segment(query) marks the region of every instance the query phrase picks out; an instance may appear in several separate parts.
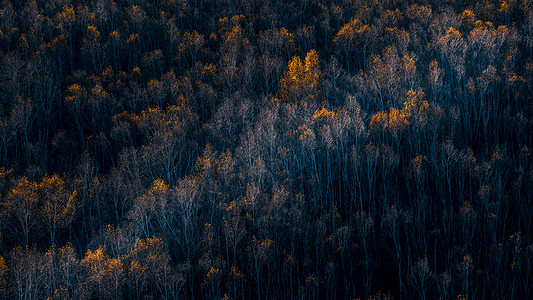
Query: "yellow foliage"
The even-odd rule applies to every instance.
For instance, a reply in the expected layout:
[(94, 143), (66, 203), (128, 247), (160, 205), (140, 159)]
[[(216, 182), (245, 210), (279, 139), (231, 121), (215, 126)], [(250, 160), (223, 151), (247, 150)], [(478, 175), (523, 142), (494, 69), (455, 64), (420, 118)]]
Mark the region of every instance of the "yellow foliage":
[(501, 0), (500, 5), (498, 8), (498, 12), (504, 14), (506, 14), (510, 12), (510, 7), (507, 1), (502, 1)]
[(239, 46), (240, 45), (248, 45), (249, 43), (248, 39), (246, 38), (243, 30), (241, 26), (234, 26), (231, 30), (224, 35), (223, 39), (226, 49), (232, 49)]
[(425, 6), (414, 4), (413, 4), (408, 8), (407, 12), (407, 16), (410, 18), (419, 22), (429, 22), (431, 19), (432, 14), (432, 10), (431, 6)]
[(75, 191), (71, 193), (66, 189), (65, 183), (58, 175), (54, 174), (53, 176), (44, 176), (38, 188), (41, 190), (45, 201), (43, 205), (42, 211), (45, 215), (46, 218), (54, 218), (53, 222), (59, 225), (64, 225), (71, 221), (75, 211), (75, 204), (77, 196), (77, 192)]
[(158, 237), (154, 236), (153, 237), (144, 239), (137, 239), (137, 240), (132, 251), (132, 253), (146, 257), (150, 255), (158, 254), (163, 251), (164, 247), (164, 243), (162, 239)]
[[(69, 294), (69, 290), (65, 287), (62, 285), (60, 285), (54, 292), (53, 300), (54, 299), (68, 299), (68, 300), (72, 299)], [(49, 299), (51, 298), (46, 298)]]
[(64, 34), (60, 34), (60, 35), (55, 36), (52, 42), (53, 45), (55, 46), (65, 41), (65, 36)]
[(370, 131), (374, 132), (376, 131), (380, 132), (384, 132), (388, 127), (388, 113), (386, 112), (381, 111), (376, 113), (372, 116), (370, 121), (369, 126)]
[(130, 34), (130, 35), (126, 41), (127, 44), (128, 42), (128, 44), (136, 42), (140, 40), (140, 38), (139, 34)]
[(6, 295), (8, 285), (7, 278), (9, 270), (9, 269), (3, 257), (1, 255), (0, 258), (0, 297), (4, 297), (4, 295)]
[(419, 178), (422, 173), (424, 165), (427, 161), (427, 157), (423, 155), (419, 155), (410, 160), (409, 166), (410, 164), (410, 171), (412, 171), (414, 176), (415, 175)]
[(142, 265), (142, 264), (135, 260), (132, 260), (130, 264), (129, 273), (133, 276), (131, 277), (140, 278), (144, 278), (145, 275), (147, 270), (146, 271), (146, 267)]
[(226, 150), (226, 151), (220, 154), (217, 160), (216, 165), (216, 169), (218, 174), (222, 177), (226, 179), (231, 179), (234, 175), (234, 169), (235, 163), (232, 157), (232, 155), (229, 149)]
[(476, 19), (475, 13), (473, 11), (469, 9), (465, 9), (461, 15), (462, 20), (465, 25), (470, 26), (474, 26)]
[(274, 245), (274, 241), (270, 239), (266, 238), (265, 239), (257, 241), (261, 248), (265, 249), (269, 249)]
[(403, 111), (396, 108), (391, 108), (389, 115), (389, 120), (388, 127), (391, 132), (395, 133), (403, 129), (408, 125), (409, 125), (409, 121), (407, 120), (407, 116)]
[(286, 74), (289, 78), (287, 79), (289, 79), (296, 83), (297, 82), (304, 79), (303, 78), (304, 72), (304, 68), (302, 60), (298, 57), (293, 57), (289, 63), (288, 64), (288, 70)]
[(208, 177), (214, 171), (213, 168), (215, 167), (216, 161), (216, 155), (217, 155), (216, 151), (212, 145), (211, 144), (207, 144), (202, 154), (202, 156), (198, 157), (195, 163), (195, 171), (202, 177)]
[(81, 98), (86, 95), (86, 93), (85, 88), (81, 85), (77, 83), (72, 85), (70, 85), (67, 89), (67, 93), (70, 95), (65, 97), (65, 100), (74, 104), (80, 104)]
[(327, 110), (329, 109), (323, 108), (321, 110), (317, 110), (313, 115), (313, 120), (318, 121), (325, 121), (329, 119), (330, 120), (334, 118), (336, 114), (332, 111)]
[(114, 76), (114, 72), (112, 67), (111, 66), (107, 66), (103, 72), (102, 71), (101, 77), (106, 79), (107, 80), (111, 80)]
[(410, 37), (410, 33), (405, 30), (395, 27), (391, 28), (387, 27), (385, 28), (385, 32), (389, 37), (391, 39), (395, 39), (398, 44), (399, 48), (407, 46), (411, 38)]
[(282, 101), (286, 102), (300, 98), (306, 99), (306, 98), (314, 95), (319, 90), (320, 80), (322, 74), (320, 69), (318, 53), (313, 49), (308, 52), (304, 62), (298, 57), (293, 57), (288, 64), (288, 68), (280, 82), (280, 88), (278, 98)]
[(194, 30), (191, 32), (185, 32), (182, 36), (181, 42), (178, 46), (178, 52), (186, 51), (187, 50), (191, 48), (197, 48), (204, 44), (205, 40), (203, 35)]
[(154, 201), (154, 199), (158, 199), (162, 197), (166, 197), (169, 193), (168, 186), (162, 179), (156, 179), (152, 184), (147, 192), (144, 193), (142, 197), (144, 199), (147, 201)]
[(101, 276), (102, 271), (104, 265), (107, 258), (105, 251), (105, 247), (100, 246), (97, 250), (93, 251), (89, 249), (86, 253), (85, 257), (82, 259), (82, 263), (87, 267), (89, 272), (91, 276)]
[(120, 40), (120, 34), (118, 30), (112, 30), (114, 31), (110, 32), (109, 37), (111, 40), (115, 40), (116, 41)]
[(509, 236), (510, 241), (511, 240), (515, 240), (517, 241), (521, 239), (521, 232), (515, 232)]
[(119, 120), (133, 123), (137, 123), (139, 122), (141, 118), (138, 116), (134, 114), (131, 114), (125, 111), (124, 112), (117, 114), (112, 117), (113, 121), (119, 121)]
[(128, 256), (132, 261), (128, 270), (130, 274), (141, 279), (145, 276), (152, 276), (155, 274), (160, 274), (169, 262), (169, 258), (166, 251), (166, 246), (164, 242), (161, 238), (153, 236), (154, 237), (143, 239), (138, 238)]
[(350, 22), (344, 25), (335, 36), (333, 40), (334, 43), (343, 43), (349, 47), (351, 42), (352, 42), (358, 37), (367, 32), (369, 29), (368, 25), (363, 25), (361, 21), (357, 18), (353, 18)]
[(94, 88), (91, 89), (91, 93), (93, 96), (104, 97), (109, 97), (110, 95), (105, 90), (102, 86), (103, 85), (99, 84), (100, 83), (96, 84)]
[(4, 169), (6, 168), (2, 167), (0, 169), (0, 180), (1, 180), (8, 177), (12, 172), (14, 170), (10, 168), (8, 169)]
[(230, 268), (229, 276), (233, 279), (235, 280), (242, 279), (244, 278), (244, 274), (240, 272), (238, 268), (234, 265), (233, 264)]
[(214, 279), (220, 276), (221, 272), (221, 270), (217, 268), (211, 267), (211, 268), (207, 274), (207, 278), (210, 280)]
[(414, 91), (410, 89), (407, 94), (407, 100), (408, 101), (404, 102), (402, 112), (408, 117), (418, 117), (422, 114), (429, 112), (429, 103), (424, 99), (425, 95), (421, 90)]
[(304, 79), (305, 83), (314, 88), (318, 87), (321, 74), (319, 62), (319, 58), (317, 52), (313, 49), (307, 53), (305, 60), (304, 71)]
[(123, 264), (120, 258), (111, 258), (107, 260), (105, 264), (106, 272), (110, 274), (115, 276), (121, 274), (123, 271)]
[(218, 21), (223, 29), (228, 30), (240, 24), (244, 21), (245, 17), (244, 15), (233, 15), (230, 20), (228, 17), (226, 17), (220, 18)]
[(214, 76), (218, 71), (217, 66), (213, 64), (208, 63), (206, 64), (205, 64), (202, 71), (202, 75), (203, 77), (210, 76)]
[(96, 40), (100, 38), (100, 32), (98, 31), (96, 26), (88, 25), (87, 28), (87, 36), (91, 39), (92, 39)]
[(497, 71), (492, 65), (489, 65), (482, 73), (482, 74), (477, 80), (478, 88), (482, 90), (486, 90), (488, 88), (489, 84), (499, 81), (500, 77), (496, 75)]
[(515, 73), (510, 73), (506, 80), (506, 84), (510, 86), (516, 85), (516, 84), (524, 81), (524, 79), (523, 77), (518, 75)]
[(294, 35), (287, 30), (286, 28), (282, 27), (280, 30), (280, 35), (286, 40), (288, 44), (290, 44), (294, 43)]
[(23, 33), (22, 33), (19, 38), (19, 42), (26, 48), (30, 47), (29, 46), (29, 44), (27, 38), (27, 34)]
[(315, 136), (315, 135), (312, 129), (311, 129), (305, 124), (298, 127), (298, 132), (299, 130), (300, 134), (298, 138), (301, 142), (302, 141), (314, 140)]
[(447, 53), (451, 53), (454, 49), (462, 40), (462, 36), (460, 32), (452, 27), (449, 27), (446, 33), (446, 34), (439, 38), (438, 42), (437, 40), (437, 45), (443, 50)]
[(63, 23), (69, 24), (67, 25), (71, 26), (76, 20), (76, 13), (74, 8), (71, 4), (70, 6), (64, 6), (62, 11), (58, 12), (55, 18), (55, 19), (59, 20), (59, 27), (61, 27), (60, 25)]
[(140, 6), (136, 5), (132, 5), (129, 9), (131, 13), (137, 14), (135, 13), (141, 13), (142, 9)]
[(37, 204), (38, 198), (38, 185), (36, 182), (30, 181), (25, 177), (21, 178), (16, 186), (11, 189), (8, 193), (7, 197), (6, 197), (11, 204), (21, 209), (25, 209), (28, 206), (32, 206)]
[(421, 90), (414, 91), (410, 89), (407, 94), (407, 100), (403, 103), (403, 107), (400, 109), (392, 107), (389, 112), (383, 111), (378, 112), (373, 115), (369, 123), (369, 129), (374, 132), (384, 132), (387, 130), (393, 133), (397, 133), (407, 127), (411, 122), (411, 120), (416, 120), (417, 123), (424, 119), (425, 117), (431, 110), (429, 103), (424, 99), (425, 95)]

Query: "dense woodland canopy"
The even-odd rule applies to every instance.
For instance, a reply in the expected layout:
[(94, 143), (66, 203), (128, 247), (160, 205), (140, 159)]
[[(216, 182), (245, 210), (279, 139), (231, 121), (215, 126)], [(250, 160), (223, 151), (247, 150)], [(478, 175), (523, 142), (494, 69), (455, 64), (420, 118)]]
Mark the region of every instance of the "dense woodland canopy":
[(25, 299), (317, 299), (391, 298), (398, 299), (533, 299), (533, 1), (527, 0), (494, 1), (233, 0), (92, 1), (88, 0), (3, 0), (0, 5), (0, 298)]

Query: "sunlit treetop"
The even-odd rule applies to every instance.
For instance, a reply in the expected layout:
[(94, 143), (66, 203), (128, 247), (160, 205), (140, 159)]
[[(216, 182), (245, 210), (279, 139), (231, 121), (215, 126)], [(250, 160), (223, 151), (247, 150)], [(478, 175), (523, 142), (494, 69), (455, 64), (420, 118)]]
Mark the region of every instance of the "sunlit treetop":
[(320, 81), (322, 74), (320, 67), (318, 53), (314, 50), (310, 50), (303, 62), (298, 56), (292, 58), (288, 64), (288, 68), (280, 82), (280, 89), (278, 94), (279, 100), (283, 101), (283, 102), (307, 100), (312, 97), (316, 97), (320, 86)]
[(409, 90), (407, 94), (407, 100), (404, 102), (402, 110), (408, 117), (417, 117), (421, 114), (427, 113), (429, 110), (429, 104), (425, 98), (425, 94), (420, 90)]
[(343, 26), (335, 36), (333, 40), (334, 43), (348, 42), (352, 42), (356, 38), (364, 33), (369, 30), (369, 26), (363, 23), (358, 19), (354, 18), (348, 23)]
[(326, 121), (335, 117), (335, 112), (333, 111), (328, 110), (328, 109), (324, 107), (320, 110), (317, 110), (314, 114), (312, 118), (317, 121)]

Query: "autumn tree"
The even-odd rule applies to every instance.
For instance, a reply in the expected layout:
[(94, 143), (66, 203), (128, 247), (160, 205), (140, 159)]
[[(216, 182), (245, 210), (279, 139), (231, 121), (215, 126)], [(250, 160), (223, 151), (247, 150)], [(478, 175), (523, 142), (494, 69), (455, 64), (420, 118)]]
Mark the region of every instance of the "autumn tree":
[(96, 296), (100, 299), (105, 298), (113, 298), (118, 299), (122, 297), (125, 275), (123, 262), (121, 258), (116, 258), (110, 257), (106, 254), (105, 247), (101, 247), (93, 251), (88, 250), (81, 262), (86, 271), (84, 282), (85, 288), (84, 293), (89, 293), (85, 297), (92, 297)]
[[(133, 297), (138, 299), (147, 294), (160, 294), (170, 297), (173, 293), (171, 282), (174, 278), (173, 276), (175, 271), (171, 270), (170, 259), (163, 240), (154, 236), (153, 238), (137, 239), (127, 258), (130, 262), (128, 269), (128, 276), (133, 284)], [(184, 285), (183, 278), (177, 285)]]
[(101, 33), (96, 26), (88, 25), (85, 36), (83, 40), (82, 53), (91, 59), (87, 60), (92, 64), (94, 70), (98, 72), (103, 71), (103, 68), (106, 63), (104, 60), (104, 56), (103, 49)]
[(305, 60), (303, 61), (298, 57), (293, 57), (288, 64), (288, 68), (280, 82), (280, 87), (278, 93), (278, 98), (282, 101), (316, 101), (319, 96), (320, 86), (320, 79), (322, 75), (320, 67), (318, 53), (314, 50), (312, 50), (307, 53)]
[(0, 298), (100, 299), (185, 298), (247, 299), (252, 298), (353, 298), (532, 299), (533, 234), (531, 102), (533, 75), (533, 15), (530, 0), (488, 1), (405, 1), (391, 0), (283, 1), (187, 0), (137, 1), (0, 1), (0, 206)]
[(16, 184), (8, 193), (3, 204), (4, 208), (3, 215), (10, 218), (14, 218), (15, 225), (13, 225), (13, 231), (16, 232), (21, 229), (23, 240), (22, 241), (26, 247), (29, 245), (30, 240), (33, 230), (38, 222), (37, 212), (39, 204), (39, 197), (38, 184), (23, 177)]
[(258, 42), (261, 53), (268, 57), (285, 57), (288, 59), (290, 54), (295, 46), (294, 35), (285, 28), (281, 28), (279, 29), (271, 29), (264, 31), (259, 34)]
[(54, 17), (54, 21), (58, 24), (56, 25), (62, 34), (68, 39), (69, 59), (69, 65), (71, 70), (74, 70), (75, 54), (75, 43), (76, 33), (75, 28), (77, 20), (76, 12), (72, 4), (71, 6), (65, 5)]
[(8, 275), (9, 269), (4, 258), (0, 256), (0, 295), (5, 296), (8, 292)]
[(194, 250), (194, 243), (197, 237), (196, 234), (198, 229), (197, 227), (196, 218), (199, 208), (198, 198), (199, 184), (196, 178), (182, 178), (176, 185), (171, 192), (174, 200), (177, 206), (177, 212), (175, 216), (180, 227), (180, 235), (177, 241), (179, 247), (181, 251), (177, 254), (190, 258)]
[(75, 251), (70, 244), (57, 248), (54, 246), (50, 247), (46, 252), (42, 254), (42, 270), (45, 284), (44, 285), (44, 289), (49, 297), (56, 299), (63, 297), (74, 297), (77, 293), (76, 289), (79, 282), (80, 272), (79, 260)]
[[(142, 197), (135, 199), (133, 206), (133, 216), (142, 233), (145, 238), (152, 236), (156, 232), (153, 232), (154, 228), (161, 228), (157, 231), (165, 232), (170, 224), (169, 215), (173, 214), (173, 210), (169, 209), (168, 205), (169, 199), (169, 189), (163, 180), (156, 180)], [(157, 226), (160, 221), (162, 226)]]
[(256, 284), (256, 295), (260, 300), (262, 294), (263, 296), (265, 290), (261, 280), (263, 277), (262, 273), (265, 266), (270, 260), (273, 253), (274, 241), (267, 238), (259, 241), (254, 235), (252, 238), (250, 247), (248, 249), (248, 254), (250, 258), (250, 266), (253, 278)]
[[(344, 25), (334, 37), (333, 42), (343, 54), (344, 59), (343, 61), (348, 72), (353, 72), (359, 69), (364, 69), (364, 64), (366, 60), (366, 56), (370, 40), (367, 33), (370, 29), (368, 25), (364, 25), (359, 19), (354, 18), (348, 23)], [(353, 62), (360, 52), (361, 60)], [(355, 50), (357, 49), (363, 49), (361, 50)]]
[(201, 50), (205, 43), (205, 39), (203, 35), (194, 30), (185, 32), (181, 35), (179, 44), (178, 44), (176, 52), (176, 56), (179, 61), (185, 63), (185, 66), (191, 67), (196, 63), (199, 54)]
[(42, 206), (40, 210), (40, 216), (50, 235), (51, 246), (56, 246), (56, 238), (58, 230), (60, 230), (70, 226), (76, 213), (77, 207), (77, 195), (76, 191), (72, 192), (68, 191), (63, 180), (59, 176), (55, 175), (43, 177), (38, 187), (41, 196)]

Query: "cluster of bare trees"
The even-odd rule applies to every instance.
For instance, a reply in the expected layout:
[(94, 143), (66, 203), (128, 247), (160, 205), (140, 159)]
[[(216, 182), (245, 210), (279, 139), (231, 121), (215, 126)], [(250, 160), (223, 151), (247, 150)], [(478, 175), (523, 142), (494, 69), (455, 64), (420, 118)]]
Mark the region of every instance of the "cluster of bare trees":
[(181, 299), (339, 299), (343, 298), (466, 299), (475, 298), (524, 299), (533, 297), (533, 105), (533, 5), (529, 0), (491, 1), (304, 1), (164, 0), (160, 1), (4, 0), (0, 5), (0, 299), (144, 299), (148, 298)]

